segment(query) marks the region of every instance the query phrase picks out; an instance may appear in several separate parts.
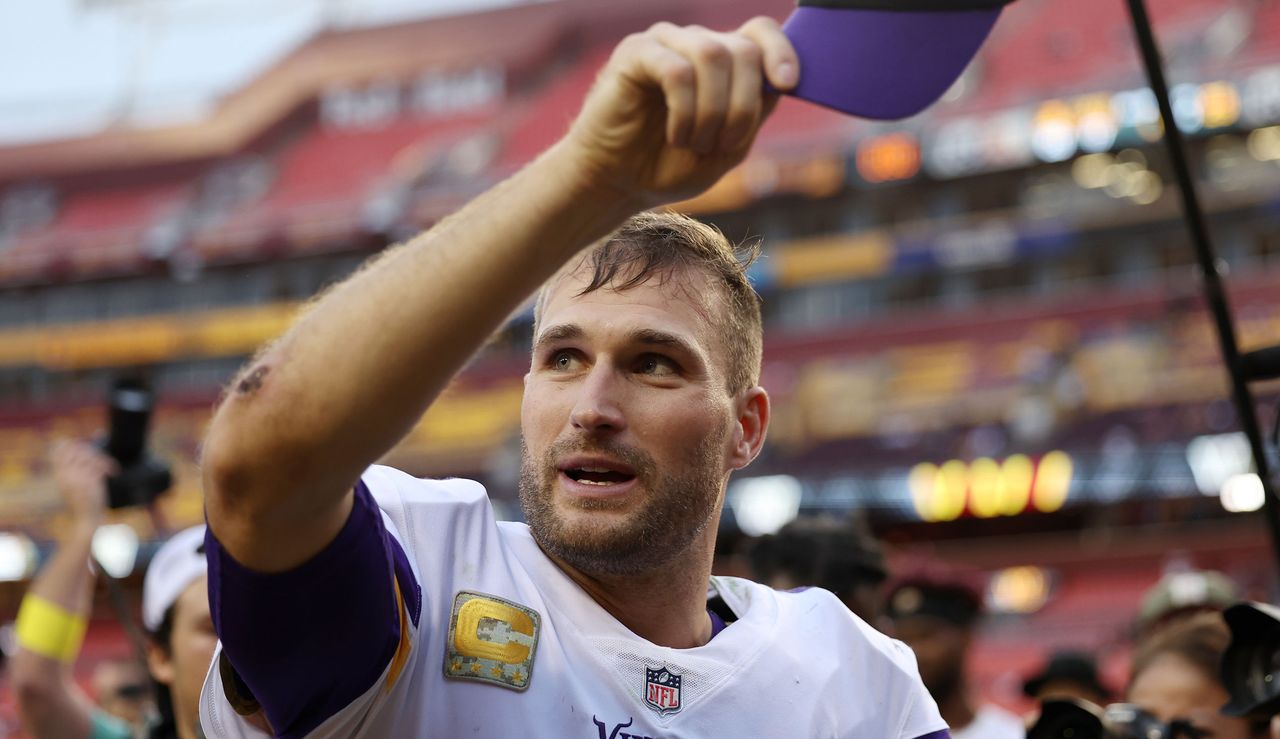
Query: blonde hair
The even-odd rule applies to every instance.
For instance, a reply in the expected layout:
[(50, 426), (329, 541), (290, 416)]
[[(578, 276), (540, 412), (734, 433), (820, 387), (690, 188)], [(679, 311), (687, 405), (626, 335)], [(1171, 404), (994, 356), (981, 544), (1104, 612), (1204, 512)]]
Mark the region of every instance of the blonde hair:
[[(758, 384), (761, 364), (763, 335), (760, 299), (747, 278), (747, 270), (759, 255), (759, 242), (752, 242), (735, 246), (717, 229), (687, 216), (675, 213), (645, 212), (628, 219), (615, 233), (571, 266), (573, 271), (588, 268), (591, 272), (591, 280), (577, 295), (584, 295), (606, 287), (616, 291), (625, 291), (656, 278), (661, 282), (684, 270), (698, 270), (712, 277), (723, 298), (723, 307), (713, 320), (719, 325), (727, 360), (727, 389), (732, 395)], [(549, 289), (544, 286), (537, 299), (534, 317), (534, 336), (542, 316)]]

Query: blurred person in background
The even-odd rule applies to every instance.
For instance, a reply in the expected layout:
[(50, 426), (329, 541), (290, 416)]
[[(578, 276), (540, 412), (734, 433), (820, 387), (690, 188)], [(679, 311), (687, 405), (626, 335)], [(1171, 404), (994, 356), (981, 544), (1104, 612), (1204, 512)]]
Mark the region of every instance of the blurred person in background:
[(1137, 619), (1136, 628), (1139, 641), (1177, 621), (1203, 613), (1220, 613), (1226, 608), (1241, 599), (1238, 588), (1229, 577), (1217, 571), (1187, 571), (1167, 574), (1144, 594)]
[(1127, 701), (1145, 710), (1162, 722), (1184, 721), (1214, 739), (1263, 739), (1269, 735), (1268, 721), (1255, 722), (1222, 715), (1219, 710), (1228, 702), (1229, 694), (1220, 677), (1220, 663), (1230, 640), (1230, 633), (1221, 616), (1215, 613), (1200, 613), (1170, 623), (1140, 643), (1135, 654), (1127, 694)]
[[(12, 679), (25, 729), (36, 739), (113, 739), (139, 736), (188, 739), (198, 738), (198, 693), (215, 645), (206, 592), (202, 526), (189, 529), (173, 537), (155, 554), (144, 579), (143, 618), (148, 634), (147, 659), (155, 705), (136, 715), (143, 720), (132, 725), (108, 713), (105, 706), (95, 706), (74, 681), (70, 671), (78, 655), (90, 615), (95, 575), (89, 564), (92, 539), (106, 512), (106, 480), (115, 468), (111, 459), (89, 443), (61, 442), (54, 447), (52, 457), (55, 479), (71, 519), (52, 558), (33, 582), (22, 603), (16, 627), (17, 648), (13, 660)], [(136, 697), (137, 683), (116, 682), (125, 694)], [(115, 681), (115, 676), (102, 674), (103, 684)]]
[(55, 553), (30, 586), (20, 607), (16, 628), (17, 649), (13, 659), (12, 682), (25, 729), (36, 739), (64, 739), (132, 737), (135, 729), (91, 702), (72, 678), (72, 671), (86, 630), (92, 604), (95, 575), (89, 564), (93, 536), (106, 514), (106, 478), (116, 469), (112, 459), (88, 443), (63, 442), (54, 445), (51, 455), (54, 478), (69, 520), (58, 541)]
[(205, 525), (188, 528), (174, 535), (159, 549), (150, 562), (144, 581), (142, 617), (149, 639), (147, 647), (148, 666), (157, 689), (156, 697), (160, 719), (151, 729), (149, 736), (156, 738), (196, 739), (203, 736), (199, 722), (200, 691), (212, 661), (217, 641), (210, 610), (207, 589), (207, 562), (204, 551)]
[(1023, 685), (1023, 693), (1038, 704), (1050, 700), (1083, 700), (1098, 706), (1105, 706), (1111, 702), (1111, 692), (1102, 683), (1099, 677), (1096, 661), (1092, 655), (1078, 651), (1061, 651), (1053, 654), (1044, 667), (1036, 674), (1028, 678)]
[(883, 610), (882, 587), (887, 577), (883, 551), (873, 535), (851, 522), (844, 522), (829, 518), (813, 517), (798, 519), (788, 524), (775, 534), (761, 537), (752, 549), (750, 558), (755, 579), (780, 591), (809, 586), (819, 587), (834, 593), (851, 611), (870, 624), (880, 629)]
[(920, 674), (955, 739), (1022, 739), (1025, 735), (1024, 722), (1018, 717), (994, 705), (977, 705), (970, 691), (966, 675), (966, 662), (975, 627), (982, 613), (981, 600), (977, 590), (960, 580), (923, 574), (914, 574), (902, 578), (891, 587), (887, 600), (887, 615), (893, 629), (893, 636), (909, 645), (915, 653)]
[(149, 672), (134, 656), (121, 656), (102, 660), (95, 666), (89, 681), (91, 696), (95, 703), (105, 712), (122, 720), (127, 724), (137, 726), (145, 724), (154, 710)]

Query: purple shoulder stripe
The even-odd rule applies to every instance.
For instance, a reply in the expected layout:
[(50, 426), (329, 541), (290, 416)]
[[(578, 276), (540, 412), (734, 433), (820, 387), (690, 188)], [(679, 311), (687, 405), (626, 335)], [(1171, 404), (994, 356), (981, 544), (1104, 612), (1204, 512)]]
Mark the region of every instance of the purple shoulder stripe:
[(918, 739), (952, 739), (948, 729), (944, 729), (915, 738)]
[(333, 541), (309, 561), (289, 572), (268, 574), (250, 570), (234, 560), (208, 529), (206, 536), (206, 554), (209, 565), (208, 583), (211, 612), (226, 658), (262, 708), (277, 737), (302, 737), (374, 686), (395, 653), (401, 636), (393, 581), (398, 582), (412, 621), (419, 623), (423, 596), (400, 546), (386, 531), (380, 511), (363, 481), (356, 486), (353, 508), (346, 524)]

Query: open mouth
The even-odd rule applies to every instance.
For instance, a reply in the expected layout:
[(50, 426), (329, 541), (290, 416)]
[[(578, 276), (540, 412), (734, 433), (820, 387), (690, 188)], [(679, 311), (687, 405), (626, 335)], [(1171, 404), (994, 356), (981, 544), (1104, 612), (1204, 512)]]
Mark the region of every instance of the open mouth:
[(575, 487), (579, 493), (590, 494), (591, 489), (603, 494), (621, 493), (629, 489), (638, 476), (635, 468), (617, 459), (607, 456), (582, 454), (562, 459), (557, 466), (569, 485)]
[(565, 475), (576, 482), (591, 485), (606, 486), (624, 483), (634, 479), (636, 475), (602, 468), (569, 468), (562, 471)]

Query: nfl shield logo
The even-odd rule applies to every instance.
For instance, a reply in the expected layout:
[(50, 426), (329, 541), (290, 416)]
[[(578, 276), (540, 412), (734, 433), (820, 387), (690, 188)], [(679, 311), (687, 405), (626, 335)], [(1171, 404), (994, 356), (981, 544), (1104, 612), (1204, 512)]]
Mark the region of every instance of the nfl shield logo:
[(681, 693), (681, 676), (673, 673), (664, 667), (656, 670), (646, 667), (645, 699), (647, 704), (661, 715), (665, 715), (677, 712), (682, 708)]

